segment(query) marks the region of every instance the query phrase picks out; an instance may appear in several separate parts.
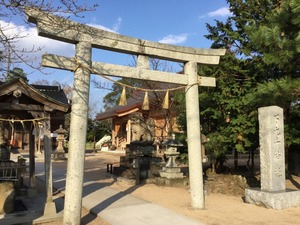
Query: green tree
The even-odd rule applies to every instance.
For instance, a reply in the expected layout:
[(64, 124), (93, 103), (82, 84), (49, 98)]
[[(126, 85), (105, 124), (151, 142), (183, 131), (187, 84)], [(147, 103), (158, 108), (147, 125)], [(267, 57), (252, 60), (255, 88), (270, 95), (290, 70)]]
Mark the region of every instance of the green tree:
[(90, 142), (94, 144), (94, 150), (95, 148), (95, 143), (100, 140), (103, 136), (107, 135), (111, 135), (111, 125), (110, 120), (98, 121), (88, 118), (87, 135), (87, 142)]
[(23, 70), (24, 69), (18, 68), (13, 68), (13, 70), (10, 70), (7, 74), (6, 78), (5, 79), (6, 82), (12, 81), (12, 80), (21, 78), (22, 79), (26, 82), (28, 82), (29, 81), (26, 74)]
[(287, 147), (293, 144), (300, 144), (300, 107), (299, 103), (300, 93), (300, 79), (289, 78), (285, 78), (277, 79), (271, 82), (267, 82), (258, 84), (257, 88), (255, 93), (248, 94), (249, 102), (253, 103), (253, 106), (257, 107), (257, 108), (265, 106), (267, 102), (269, 105), (276, 105), (284, 109), (285, 129), (285, 143)]
[[(211, 141), (206, 148), (217, 157), (222, 157), (227, 150), (234, 150), (239, 152), (252, 151), (258, 147), (257, 107), (276, 104), (284, 108), (287, 116), (285, 121), (287, 130), (291, 128), (291, 132), (287, 131), (287, 139), (299, 140), (293, 136), (298, 134), (297, 128), (291, 125), (298, 124), (291, 120), (298, 119), (299, 90), (297, 85), (291, 86), (290, 82), (296, 84), (295, 78), (299, 77), (299, 17), (299, 5), (296, 0), (279, 1), (275, 0), (249, 1), (237, 0), (228, 0), (229, 8), (232, 14), (225, 22), (217, 21), (215, 25), (207, 25), (208, 33), (207, 38), (212, 41), (212, 48), (224, 48), (228, 50), (226, 56), (222, 57), (219, 65), (215, 67), (199, 66), (199, 75), (216, 77), (217, 81), (217, 88), (200, 87), (199, 98), (200, 103), (201, 123), (203, 127), (203, 133), (208, 135)], [(271, 97), (278, 94), (275, 102)], [(291, 90), (296, 94), (290, 97)], [(286, 85), (277, 85), (281, 82)], [(184, 115), (181, 121), (184, 123)], [(266, 98), (266, 94), (271, 98)], [(272, 89), (269, 87), (277, 87)]]
[(278, 68), (278, 73), (282, 75), (279, 77), (286, 76), (296, 78), (300, 76), (300, 7), (299, 0), (286, 0), (282, 1), (276, 1), (271, 9), (271, 13), (266, 13), (264, 21), (265, 22), (259, 23), (254, 19), (248, 21), (249, 25), (246, 29), (246, 34), (248, 34), (253, 46), (253, 50), (262, 57), (263, 61), (268, 64)]
[(262, 23), (258, 23), (254, 20), (250, 20), (246, 32), (249, 36), (254, 50), (268, 66), (272, 68), (273, 76), (262, 82), (258, 85), (253, 97), (254, 106), (259, 107), (274, 104), (284, 108), (285, 128), (285, 143), (287, 148), (293, 144), (299, 144), (299, 134), (300, 130), (299, 125), (299, 100), (300, 58), (300, 6), (298, 0), (286, 0), (284, 1), (278, 1), (272, 6), (271, 13), (265, 14), (265, 21)]

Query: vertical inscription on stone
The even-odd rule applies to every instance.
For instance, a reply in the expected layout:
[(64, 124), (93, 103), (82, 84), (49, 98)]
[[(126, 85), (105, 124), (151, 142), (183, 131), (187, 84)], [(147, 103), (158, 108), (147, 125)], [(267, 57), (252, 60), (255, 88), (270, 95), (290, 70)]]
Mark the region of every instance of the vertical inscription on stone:
[(280, 118), (279, 114), (275, 114), (277, 115), (274, 115), (274, 126), (275, 126), (274, 130), (275, 134), (275, 138), (274, 143), (277, 144), (275, 143), (280, 143), (281, 139), (280, 126)]
[(282, 108), (275, 106), (271, 106), (269, 107), (265, 107), (259, 108), (259, 127), (260, 147), (261, 181), (261, 189), (267, 191), (278, 191), (285, 190), (285, 176), (284, 153), (284, 135), (283, 116), (283, 112)]

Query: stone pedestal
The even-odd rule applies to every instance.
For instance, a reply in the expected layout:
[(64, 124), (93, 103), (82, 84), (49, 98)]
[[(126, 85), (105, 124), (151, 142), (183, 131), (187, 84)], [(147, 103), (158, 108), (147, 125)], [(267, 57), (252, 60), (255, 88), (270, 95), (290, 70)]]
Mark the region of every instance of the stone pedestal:
[(165, 167), (164, 166), (160, 172), (160, 176), (166, 178), (170, 179), (177, 178), (183, 178), (183, 173), (182, 173), (180, 168), (177, 165), (175, 160), (179, 154), (179, 152), (173, 152), (175, 151), (169, 152), (166, 151), (165, 153), (169, 158), (167, 163)]
[(282, 108), (274, 106), (259, 108), (259, 128), (260, 150), (261, 189), (245, 189), (245, 200), (246, 202), (258, 205), (262, 204), (268, 208), (277, 209), (282, 209), (300, 206), (300, 191), (291, 191), (285, 189), (285, 166), (284, 143), (284, 135), (283, 112)]
[(182, 173), (180, 168), (176, 167), (171, 168), (165, 167), (164, 166), (160, 172), (160, 176), (166, 178), (170, 179), (179, 178), (183, 178), (183, 173)]
[(7, 182), (1, 182), (0, 185), (0, 214), (3, 214), (12, 213), (14, 210), (15, 192), (13, 182), (9, 181), (5, 181)]
[(259, 189), (246, 189), (245, 192), (245, 201), (249, 203), (259, 205), (263, 205), (267, 208), (269, 208), (279, 210), (294, 207), (299, 207), (300, 205), (300, 191), (290, 190), (278, 191), (276, 192), (264, 191), (258, 188)]
[(126, 145), (126, 152), (125, 156), (121, 156), (120, 159), (120, 170), (127, 170), (126, 174), (128, 174), (134, 176), (138, 184), (140, 179), (147, 179), (154, 176), (152, 173), (151, 168), (152, 165), (160, 164), (161, 163), (161, 159), (162, 158), (153, 156), (153, 155), (155, 151), (154, 146), (150, 143), (136, 142), (134, 142)]
[(46, 202), (44, 212), (44, 216), (55, 215), (57, 214), (56, 206), (55, 202)]

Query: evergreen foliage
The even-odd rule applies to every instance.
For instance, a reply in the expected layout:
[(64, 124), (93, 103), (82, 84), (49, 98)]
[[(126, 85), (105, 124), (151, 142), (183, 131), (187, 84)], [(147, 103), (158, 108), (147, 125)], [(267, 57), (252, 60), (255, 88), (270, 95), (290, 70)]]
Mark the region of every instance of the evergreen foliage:
[[(229, 8), (232, 14), (225, 22), (215, 21), (215, 25), (206, 24), (209, 34), (205, 36), (213, 42), (211, 48), (224, 48), (228, 51), (225, 56), (221, 57), (220, 64), (214, 67), (202, 65), (198, 71), (200, 76), (211, 76), (217, 79), (217, 88), (199, 87), (199, 93), (200, 109), (202, 132), (208, 136), (210, 140), (205, 148), (217, 159), (224, 160), (224, 155), (227, 151), (236, 150), (240, 152), (253, 151), (258, 148), (258, 132), (257, 109), (264, 106), (277, 105), (284, 109), (285, 121), (285, 134), (287, 147), (294, 143), (299, 143), (299, 118), (300, 114), (299, 109), (299, 69), (300, 11), (299, 0), (263, 0), (259, 1), (253, 0), (228, 0)], [(182, 114), (178, 120), (184, 130), (185, 122), (185, 111), (181, 109)]]
[(26, 74), (23, 70), (24, 69), (18, 68), (13, 68), (13, 70), (10, 70), (7, 74), (6, 78), (5, 79), (6, 82), (9, 82), (15, 79), (19, 79), (19, 78), (23, 79), (26, 83), (27, 82), (29, 81)]

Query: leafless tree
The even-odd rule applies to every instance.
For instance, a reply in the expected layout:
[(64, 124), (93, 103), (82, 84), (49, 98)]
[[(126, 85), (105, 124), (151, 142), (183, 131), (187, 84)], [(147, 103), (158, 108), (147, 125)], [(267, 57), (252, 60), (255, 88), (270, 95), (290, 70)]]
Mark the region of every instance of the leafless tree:
[[(0, 0), (0, 5), (1, 9), (0, 14), (0, 61), (2, 64), (1, 68), (2, 76), (6, 75), (7, 71), (9, 71), (17, 64), (25, 64), (33, 69), (41, 70), (41, 66), (34, 63), (36, 61), (35, 57), (35, 53), (41, 50), (41, 47), (32, 46), (28, 48), (24, 48), (24, 46), (19, 46), (18, 43), (20, 39), (24, 38), (28, 35), (15, 26), (29, 26), (26, 19), (25, 8), (32, 7), (37, 8), (40, 10), (66, 17), (74, 16), (79, 17), (81, 13), (89, 11), (94, 11), (97, 6), (96, 4), (88, 5), (87, 1), (69, 0)], [(13, 26), (12, 23), (16, 19), (23, 22), (22, 24)]]

